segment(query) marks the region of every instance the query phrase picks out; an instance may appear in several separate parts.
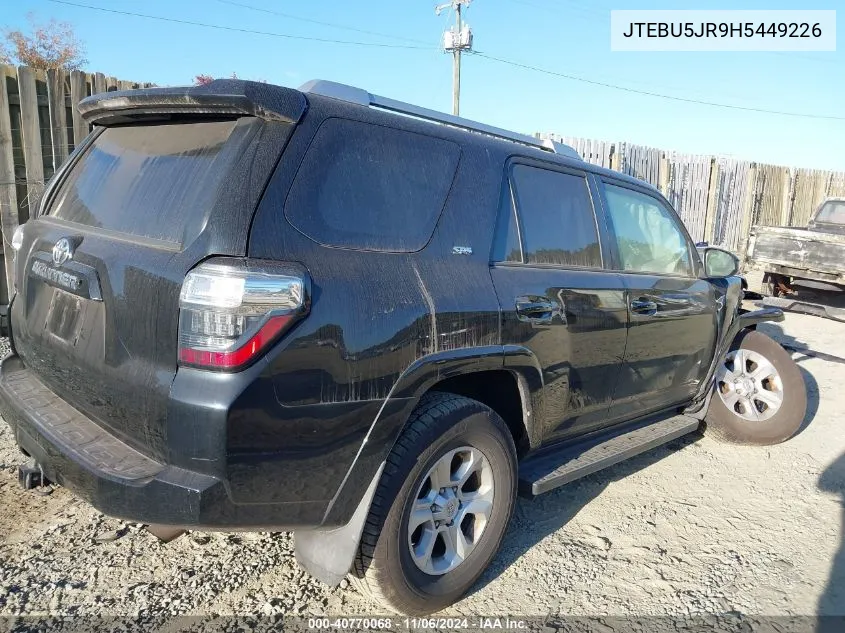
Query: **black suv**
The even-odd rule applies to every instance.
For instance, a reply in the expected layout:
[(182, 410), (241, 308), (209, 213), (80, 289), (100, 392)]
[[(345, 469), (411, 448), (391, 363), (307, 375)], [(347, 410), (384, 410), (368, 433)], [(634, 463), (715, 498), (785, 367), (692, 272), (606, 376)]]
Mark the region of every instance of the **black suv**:
[(656, 189), (633, 178), (588, 164), (564, 146), (426, 110), (332, 82), (312, 82), (299, 89), (224, 79), (201, 87), (109, 92), (83, 100), (80, 110), (95, 129), (50, 182), (36, 217), (15, 233), (15, 289), (9, 312), (12, 350), (0, 369), (0, 407), (29, 463), (19, 473), (25, 488), (48, 481), (67, 486), (105, 513), (137, 522), (193, 527), (294, 530), (299, 563), (328, 584), (349, 575), (360, 588), (397, 611), (424, 614), (458, 600), (497, 553), (518, 493), (534, 496), (702, 427), (733, 441), (772, 443), (791, 437), (803, 420), (807, 399), (801, 375), (784, 349), (752, 328), (762, 320), (782, 320), (779, 310), (743, 311), (735, 256), (715, 248), (698, 253), (674, 211)]

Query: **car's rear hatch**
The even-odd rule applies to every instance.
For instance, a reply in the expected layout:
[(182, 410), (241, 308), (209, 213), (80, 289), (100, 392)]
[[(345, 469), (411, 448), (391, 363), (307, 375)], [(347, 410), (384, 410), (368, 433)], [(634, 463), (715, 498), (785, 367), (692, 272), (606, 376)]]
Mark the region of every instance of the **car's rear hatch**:
[(98, 127), (55, 178), (44, 196), (40, 215), (25, 226), (16, 265), (16, 295), (11, 316), (14, 347), (24, 361), (52, 390), (78, 409), (152, 457), (167, 460), (166, 420), (168, 392), (177, 368), (177, 334), (180, 287), (187, 271), (211, 255), (244, 256), (253, 213), (290, 134), (307, 107), (303, 95), (297, 91), (243, 81), (218, 81), (199, 88), (156, 89), (103, 94), (84, 101), (79, 109)]

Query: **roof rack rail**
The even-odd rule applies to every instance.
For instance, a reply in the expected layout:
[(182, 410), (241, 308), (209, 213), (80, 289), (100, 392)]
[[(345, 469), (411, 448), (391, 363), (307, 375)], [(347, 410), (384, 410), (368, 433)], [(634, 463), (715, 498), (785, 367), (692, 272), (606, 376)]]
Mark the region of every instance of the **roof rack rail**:
[(572, 158), (581, 160), (581, 157), (575, 149), (567, 145), (548, 139), (541, 139), (425, 108), (385, 97), (372, 94), (363, 89), (327, 80), (310, 80), (298, 88), (301, 92), (320, 95), (368, 107), (374, 107), (430, 121), (444, 124), (531, 146)]

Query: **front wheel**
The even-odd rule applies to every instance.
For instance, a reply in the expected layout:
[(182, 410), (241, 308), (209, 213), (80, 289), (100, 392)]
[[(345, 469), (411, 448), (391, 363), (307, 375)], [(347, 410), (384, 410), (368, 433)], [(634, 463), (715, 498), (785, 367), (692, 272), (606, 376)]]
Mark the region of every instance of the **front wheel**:
[(799, 368), (792, 358), (777, 342), (757, 331), (745, 331), (739, 335), (720, 364), (715, 377), (715, 389), (705, 421), (707, 433), (728, 442), (764, 445), (780, 443), (792, 437), (800, 428), (806, 415), (807, 401), (805, 384)]
[(505, 423), (495, 412), (479, 402), (453, 394), (431, 393), (424, 396), (390, 454), (367, 520), (353, 572), (353, 584), (366, 595), (400, 613), (422, 615), (441, 610), (455, 602), (469, 590), (497, 552), (512, 514), (516, 496), (516, 455), (513, 440)]

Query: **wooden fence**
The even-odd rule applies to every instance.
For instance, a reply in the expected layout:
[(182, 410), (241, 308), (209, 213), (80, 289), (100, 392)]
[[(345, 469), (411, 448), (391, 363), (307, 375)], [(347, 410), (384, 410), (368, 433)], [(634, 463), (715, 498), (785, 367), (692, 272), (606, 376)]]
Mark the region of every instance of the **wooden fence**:
[[(0, 65), (0, 223), (2, 227), (4, 261), (11, 261), (11, 236), (18, 224), (24, 222), (33, 214), (45, 184), (60, 165), (91, 130), (82, 119), (76, 106), (81, 99), (100, 92), (146, 87), (151, 85), (119, 80), (100, 73), (69, 72), (36, 70), (31, 68)], [(8, 300), (8, 266), (7, 273), (0, 284), (0, 300), (4, 303)]]
[(806, 226), (811, 214), (826, 197), (845, 196), (845, 173), (778, 166), (713, 156), (692, 155), (620, 142), (609, 142), (547, 134), (537, 134), (542, 138), (550, 138), (573, 146), (587, 162), (611, 168), (647, 181), (658, 188), (676, 208), (694, 240), (724, 246), (742, 255), (751, 225)]

